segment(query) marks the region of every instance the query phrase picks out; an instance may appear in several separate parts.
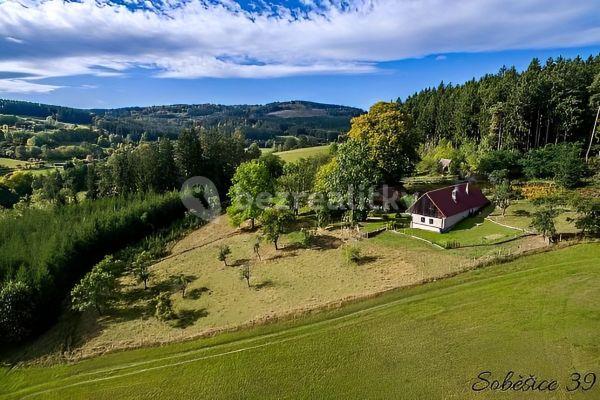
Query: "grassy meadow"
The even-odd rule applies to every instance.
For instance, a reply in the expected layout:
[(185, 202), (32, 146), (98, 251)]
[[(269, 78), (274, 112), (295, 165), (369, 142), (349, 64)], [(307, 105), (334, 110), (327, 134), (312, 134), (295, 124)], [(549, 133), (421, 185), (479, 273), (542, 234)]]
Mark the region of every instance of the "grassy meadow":
[[(529, 200), (517, 200), (508, 207), (504, 216), (502, 216), (501, 210), (495, 210), (489, 217), (495, 221), (507, 225), (512, 226), (526, 230), (532, 230), (530, 226), (532, 218), (532, 214), (535, 212), (536, 208)], [(576, 233), (580, 231), (575, 227), (574, 223), (568, 220), (570, 218), (577, 218), (577, 213), (570, 211), (566, 211), (560, 213), (555, 222), (557, 233)]]
[(329, 149), (329, 145), (325, 145), (323, 146), (319, 146), (303, 148), (286, 151), (273, 153), (280, 157), (286, 162), (294, 162), (301, 158), (306, 158), (311, 157), (317, 155), (324, 154), (328, 153)]
[[(125, 398), (198, 399), (336, 398), (487, 399), (559, 398), (590, 399), (600, 396), (600, 386), (588, 392), (565, 393), (572, 372), (598, 371), (600, 364), (600, 348), (597, 341), (600, 328), (600, 244), (584, 244), (525, 257), (509, 263), (480, 269), (429, 284), (393, 291), (373, 299), (350, 304), (340, 309), (318, 313), (306, 317), (188, 342), (115, 353), (71, 364), (3, 369), (0, 373), (0, 397), (6, 399), (114, 399)], [(561, 387), (552, 395), (540, 394), (473, 392), (471, 388), (480, 372), (487, 370), (500, 381), (509, 370), (523, 374), (534, 374), (540, 379), (557, 379)]]
[[(120, 293), (109, 315), (99, 317), (91, 312), (76, 320), (67, 317), (47, 333), (16, 355), (16, 359), (25, 359), (66, 357), (73, 360), (115, 350), (193, 338), (228, 329), (306, 313), (310, 310), (337, 305), (346, 300), (366, 297), (389, 290), (452, 274), (499, 255), (515, 254), (545, 246), (540, 237), (529, 237), (499, 246), (485, 246), (467, 249), (442, 250), (427, 243), (393, 232), (385, 232), (373, 238), (357, 241), (345, 230), (320, 231), (309, 247), (301, 246), (298, 230), (283, 236), (278, 252), (271, 243), (261, 243), (260, 259), (252, 252), (257, 234), (232, 228), (224, 216), (195, 231), (174, 245), (169, 256), (152, 266), (148, 291), (130, 274), (120, 279)], [(151, 300), (158, 294), (166, 291), (170, 293), (178, 320), (164, 323), (155, 317)], [(347, 265), (342, 258), (343, 249), (349, 242), (360, 248), (361, 258), (358, 265)], [(185, 299), (173, 283), (181, 274), (190, 280)], [(216, 258), (221, 245), (228, 245), (232, 251), (227, 266)], [(249, 262), (251, 271), (250, 288), (241, 277), (241, 265)], [(375, 230), (382, 222), (370, 222), (364, 229)], [(495, 228), (500, 226), (490, 223)]]

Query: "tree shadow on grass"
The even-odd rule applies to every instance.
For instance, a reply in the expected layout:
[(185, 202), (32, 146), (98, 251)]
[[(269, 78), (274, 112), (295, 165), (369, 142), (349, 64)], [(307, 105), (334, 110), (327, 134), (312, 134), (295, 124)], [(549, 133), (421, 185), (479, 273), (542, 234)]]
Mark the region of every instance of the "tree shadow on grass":
[(357, 262), (357, 265), (363, 265), (371, 263), (378, 260), (380, 258), (376, 256), (372, 256), (368, 255), (370, 256), (361, 256)]
[(154, 314), (154, 307), (151, 300), (146, 300), (146, 301), (130, 304), (121, 305), (117, 307), (113, 307), (110, 312), (110, 314), (107, 318), (107, 322), (121, 322), (133, 320), (138, 319), (146, 319), (150, 317)]
[(0, 347), (0, 365), (14, 366), (19, 363), (25, 363), (33, 361), (37, 361), (53, 363), (66, 361), (64, 357), (84, 343), (100, 335), (103, 329), (102, 321), (94, 311), (82, 313), (67, 310), (50, 329), (39, 336), (31, 338), (19, 344), (10, 343)]
[[(138, 287), (131, 288), (121, 293), (119, 297), (119, 302), (113, 306), (110, 312), (110, 319), (118, 322), (132, 320), (141, 318), (144, 319), (154, 316), (155, 308), (153, 301), (159, 294), (164, 292), (173, 293), (179, 291), (178, 282), (179, 275), (173, 275), (161, 281), (157, 282), (150, 281), (148, 288)], [(185, 275), (184, 277), (189, 283), (198, 278), (192, 275)]]
[(279, 250), (285, 252), (291, 252), (307, 248), (301, 243), (297, 242), (294, 242), (290, 243), (286, 243), (284, 247), (280, 247)]
[(241, 259), (235, 260), (233, 263), (228, 265), (228, 266), (233, 267), (237, 267), (241, 266), (250, 261), (251, 260), (247, 258), (243, 258)]
[(343, 243), (340, 239), (334, 236), (328, 235), (317, 235), (312, 240), (311, 248), (319, 250), (330, 250), (339, 248)]
[(272, 287), (275, 285), (273, 281), (271, 279), (267, 279), (260, 282), (252, 285), (252, 287), (256, 290), (260, 290), (266, 288)]
[(177, 314), (177, 318), (173, 321), (173, 326), (179, 328), (184, 329), (192, 325), (199, 319), (208, 316), (208, 311), (204, 308), (195, 310), (187, 309), (180, 310)]
[(267, 259), (268, 260), (272, 261), (286, 258), (298, 256), (296, 251), (288, 251), (290, 252), (283, 253), (279, 253)]
[(202, 287), (198, 288), (195, 288), (190, 290), (186, 292), (186, 296), (184, 297), (195, 300), (199, 299), (202, 295), (202, 294), (206, 292), (210, 292), (210, 289), (206, 287)]
[(520, 209), (513, 211), (513, 215), (521, 217), (530, 217), (531, 215), (531, 213), (529, 211), (521, 209)]

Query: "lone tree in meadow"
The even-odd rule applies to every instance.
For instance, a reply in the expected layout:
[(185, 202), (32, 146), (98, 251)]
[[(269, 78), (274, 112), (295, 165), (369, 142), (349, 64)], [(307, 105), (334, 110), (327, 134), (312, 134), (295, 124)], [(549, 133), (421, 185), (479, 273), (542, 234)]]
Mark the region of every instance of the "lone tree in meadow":
[(231, 250), (229, 246), (227, 245), (221, 245), (220, 247), (219, 245), (218, 260), (222, 262), (223, 262), (225, 266), (228, 266), (227, 261), (227, 257), (231, 254)]
[(178, 288), (182, 295), (182, 298), (185, 298), (186, 291), (188, 286), (192, 279), (192, 278), (187, 276), (183, 274), (179, 274), (175, 279), (175, 282)]
[(247, 285), (250, 289), (250, 285), (251, 273), (250, 264), (246, 262), (242, 266), (240, 274), (241, 279), (246, 281), (247, 283)]
[(265, 240), (273, 243), (277, 251), (278, 249), (278, 241), (282, 233), (284, 233), (286, 225), (293, 221), (293, 213), (286, 209), (268, 208), (262, 214), (260, 219), (261, 223), (261, 229), (262, 235)]
[(544, 239), (548, 238), (551, 243), (556, 234), (555, 219), (558, 214), (557, 210), (551, 207), (543, 207), (536, 211), (533, 215), (532, 221), (530, 226), (535, 229), (538, 233), (542, 235)]
[(495, 170), (490, 174), (489, 178), (491, 182), (495, 185), (493, 191), (493, 202), (496, 206), (502, 210), (502, 216), (505, 216), (506, 211), (512, 202), (515, 196), (510, 180), (508, 178), (508, 170)]
[(144, 290), (147, 290), (148, 286), (148, 281), (151, 277), (151, 273), (149, 269), (152, 259), (151, 255), (148, 252), (144, 251), (138, 255), (134, 263), (133, 268), (133, 272), (138, 282), (144, 284)]
[(260, 253), (260, 240), (258, 237), (255, 243), (254, 242), (253, 250), (256, 256), (258, 257), (259, 261), (262, 261)]
[(255, 226), (255, 220), (260, 217), (265, 208), (267, 207), (274, 192), (274, 181), (269, 172), (265, 164), (256, 160), (253, 160), (242, 164), (236, 169), (228, 195), (231, 201), (231, 205), (227, 209), (227, 213), (232, 223), (237, 226), (241, 225), (245, 220), (250, 220), (252, 230)]
[(581, 229), (582, 234), (596, 237), (600, 237), (600, 198), (589, 198), (579, 197), (574, 200), (576, 200), (575, 209), (579, 217), (569, 220), (575, 222), (575, 226), (579, 229)]
[(298, 215), (301, 207), (307, 205), (309, 194), (313, 188), (315, 178), (317, 171), (321, 164), (314, 159), (307, 159), (303, 158), (295, 162), (286, 163), (283, 170), (284, 172), (277, 181), (277, 186), (279, 190), (287, 194), (285, 199), (288, 206), (294, 213), (294, 215)]

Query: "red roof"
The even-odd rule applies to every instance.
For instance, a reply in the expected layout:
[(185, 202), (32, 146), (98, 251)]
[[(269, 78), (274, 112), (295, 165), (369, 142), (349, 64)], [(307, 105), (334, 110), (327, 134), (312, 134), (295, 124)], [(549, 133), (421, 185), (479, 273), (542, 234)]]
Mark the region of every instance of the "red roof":
[[(463, 183), (446, 187), (427, 192), (414, 204), (416, 205), (423, 197), (427, 196), (444, 217), (449, 217), (471, 209), (480, 208), (488, 204), (489, 200), (483, 194), (479, 188), (469, 183)], [(456, 189), (456, 202), (453, 198), (452, 192)], [(412, 212), (413, 205), (407, 212)]]

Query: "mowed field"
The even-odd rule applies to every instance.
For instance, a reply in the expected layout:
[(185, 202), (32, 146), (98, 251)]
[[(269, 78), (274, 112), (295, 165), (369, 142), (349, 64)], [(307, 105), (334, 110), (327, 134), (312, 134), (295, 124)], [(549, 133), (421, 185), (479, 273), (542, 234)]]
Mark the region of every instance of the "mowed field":
[[(394, 291), (376, 298), (295, 320), (178, 344), (115, 353), (75, 363), (54, 366), (5, 369), (0, 376), (0, 397), (8, 399), (27, 398), (64, 399), (284, 399), (288, 398), (353, 399), (531, 399), (565, 398), (594, 399), (600, 397), (600, 385), (587, 392), (565, 393), (572, 372), (599, 372), (600, 366), (600, 244), (585, 244), (520, 258), (512, 262), (477, 270), (428, 284)], [(544, 379), (557, 379), (560, 386), (556, 393), (474, 393), (471, 389), (480, 371), (490, 371), (499, 381), (510, 370)]]
[[(74, 360), (111, 351), (196, 338), (229, 329), (250, 326), (282, 318), (296, 317), (316, 309), (335, 307), (349, 300), (368, 297), (388, 290), (439, 278), (465, 270), (485, 260), (546, 246), (540, 237), (529, 237), (499, 246), (443, 250), (421, 241), (393, 232), (385, 232), (373, 238), (357, 241), (340, 229), (319, 232), (311, 246), (302, 246), (297, 231), (284, 236), (277, 252), (271, 243), (262, 243), (259, 258), (253, 252), (253, 246), (257, 239), (256, 233), (238, 231), (230, 226), (226, 217), (222, 217), (188, 235), (175, 245), (169, 257), (151, 267), (148, 291), (129, 274), (122, 278), (119, 297), (107, 315), (98, 316), (91, 311), (79, 319), (64, 319), (46, 334), (22, 350), (12, 359), (63, 358)], [(170, 293), (178, 320), (164, 322), (156, 319), (151, 301), (157, 294), (165, 291)], [(352, 243), (360, 248), (362, 257), (358, 265), (345, 264), (342, 254), (345, 243)], [(185, 299), (173, 283), (179, 274), (188, 277), (190, 282)], [(221, 245), (228, 245), (232, 253), (226, 266), (216, 258)], [(250, 288), (241, 278), (241, 265), (249, 262), (251, 271)], [(490, 222), (492, 228), (505, 229)]]
[[(531, 225), (532, 215), (536, 212), (536, 208), (529, 200), (517, 200), (508, 207), (504, 216), (502, 216), (501, 210), (495, 210), (489, 217), (500, 223), (516, 227), (526, 230), (531, 230), (530, 223)], [(576, 228), (573, 222), (568, 220), (577, 218), (577, 213), (570, 211), (564, 211), (556, 218), (555, 222), (557, 233), (578, 233), (580, 230)]]
[(306, 158), (317, 155), (322, 154), (327, 154), (329, 150), (329, 145), (325, 145), (323, 146), (319, 146), (303, 148), (286, 151), (273, 153), (280, 157), (286, 162), (294, 162), (301, 158)]
[[(485, 218), (490, 211), (489, 206), (481, 215), (468, 218), (459, 222), (449, 231), (444, 233), (440, 233), (413, 228), (402, 229), (402, 232), (421, 238), (445, 247), (452, 245), (453, 247), (470, 246), (474, 246), (499, 243), (516, 238), (523, 235), (523, 231), (498, 224)], [(517, 229), (521, 226), (515, 226)]]

